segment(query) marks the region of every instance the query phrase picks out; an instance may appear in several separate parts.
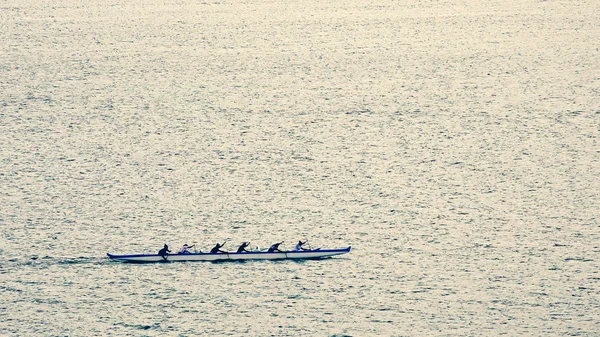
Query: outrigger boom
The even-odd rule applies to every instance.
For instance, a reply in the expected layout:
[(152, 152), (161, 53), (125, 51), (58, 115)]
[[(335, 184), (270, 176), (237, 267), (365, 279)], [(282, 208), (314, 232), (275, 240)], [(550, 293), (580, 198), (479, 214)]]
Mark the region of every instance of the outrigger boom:
[(178, 254), (169, 254), (164, 257), (157, 254), (114, 255), (107, 253), (107, 256), (112, 260), (143, 263), (146, 262), (163, 262), (167, 261), (172, 262), (199, 261), (230, 261), (253, 260), (265, 260), (306, 259), (320, 259), (348, 253), (350, 252), (351, 246), (341, 249), (321, 249), (297, 251), (271, 252), (246, 252), (238, 253), (234, 252), (220, 253), (200, 253)]

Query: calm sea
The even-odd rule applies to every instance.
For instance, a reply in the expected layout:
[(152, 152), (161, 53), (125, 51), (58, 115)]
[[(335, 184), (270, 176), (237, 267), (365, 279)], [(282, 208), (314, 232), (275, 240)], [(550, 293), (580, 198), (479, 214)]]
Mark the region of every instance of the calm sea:
[[(0, 12), (0, 336), (600, 336), (600, 2), (589, 0), (392, 1), (256, 0), (225, 1), (152, 0), (64, 1), (2, 0)], [(264, 248), (282, 239), (289, 250), (298, 239), (308, 239), (312, 248), (354, 247), (350, 254), (330, 259), (304, 262), (184, 263), (137, 265), (109, 262), (105, 254), (155, 253), (166, 243), (174, 250), (187, 242), (205, 250), (226, 239), (229, 251), (245, 240)]]

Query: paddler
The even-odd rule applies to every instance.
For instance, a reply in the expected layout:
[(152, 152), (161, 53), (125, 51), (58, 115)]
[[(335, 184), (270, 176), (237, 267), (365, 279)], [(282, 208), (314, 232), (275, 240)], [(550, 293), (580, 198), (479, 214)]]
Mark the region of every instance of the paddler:
[(283, 242), (276, 243), (272, 245), (271, 246), (268, 250), (269, 253), (274, 252), (281, 252), (283, 251), (279, 250), (279, 245), (283, 243), (285, 241), (281, 241)]
[(296, 251), (304, 250), (308, 250), (310, 249), (306, 249), (302, 247), (302, 246), (308, 242), (308, 240), (304, 242), (303, 243), (300, 239), (294, 249)]
[(179, 254), (191, 254), (191, 251), (190, 253), (189, 249), (194, 247), (194, 245), (190, 246), (189, 247), (187, 243), (185, 244), (184, 244), (178, 253)]
[(220, 250), (220, 248), (222, 248), (226, 242), (226, 241), (222, 244), (217, 243), (211, 250), (210, 253), (217, 253), (221, 252), (222, 253), (228, 253), (225, 251)]
[(167, 244), (165, 244), (163, 248), (159, 250), (158, 255), (160, 255), (165, 260), (167, 260), (168, 253), (172, 252), (169, 249)]
[(244, 242), (238, 247), (237, 252), (237, 253), (248, 252), (250, 252), (245, 248), (249, 246), (250, 242)]

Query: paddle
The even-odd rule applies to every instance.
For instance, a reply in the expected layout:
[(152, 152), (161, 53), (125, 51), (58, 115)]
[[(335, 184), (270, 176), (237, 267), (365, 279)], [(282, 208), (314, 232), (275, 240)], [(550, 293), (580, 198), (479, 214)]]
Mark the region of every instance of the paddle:
[[(221, 248), (225, 246), (224, 245), (231, 239), (226, 239), (221, 246)], [(226, 251), (221, 251), (224, 253), (229, 253)]]

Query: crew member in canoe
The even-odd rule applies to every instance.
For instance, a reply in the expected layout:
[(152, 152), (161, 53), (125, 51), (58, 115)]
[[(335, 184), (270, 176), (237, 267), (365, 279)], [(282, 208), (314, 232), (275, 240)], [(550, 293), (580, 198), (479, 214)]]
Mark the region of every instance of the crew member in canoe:
[(285, 241), (281, 241), (283, 242), (276, 243), (272, 245), (271, 246), (268, 250), (269, 253), (274, 252), (281, 252), (283, 251), (279, 250), (279, 245), (283, 243)]
[(211, 250), (210, 253), (228, 253), (225, 251), (219, 250), (225, 245), (226, 241), (222, 244), (217, 243)]
[(310, 249), (306, 249), (302, 247), (302, 246), (308, 242), (308, 240), (304, 242), (303, 242), (300, 240), (299, 240), (297, 245), (296, 245), (294, 250), (297, 251), (305, 250), (309, 250)]
[(167, 244), (165, 244), (163, 248), (159, 250), (158, 255), (160, 255), (165, 260), (167, 260), (168, 253), (172, 252), (169, 249)]
[(237, 253), (248, 252), (249, 252), (249, 251), (245, 249), (249, 246), (250, 242), (244, 242), (238, 247), (237, 252)]
[(194, 245), (190, 246), (189, 247), (187, 243), (185, 244), (184, 244), (178, 253), (179, 254), (191, 254), (191, 251), (190, 253), (189, 249), (194, 247)]

